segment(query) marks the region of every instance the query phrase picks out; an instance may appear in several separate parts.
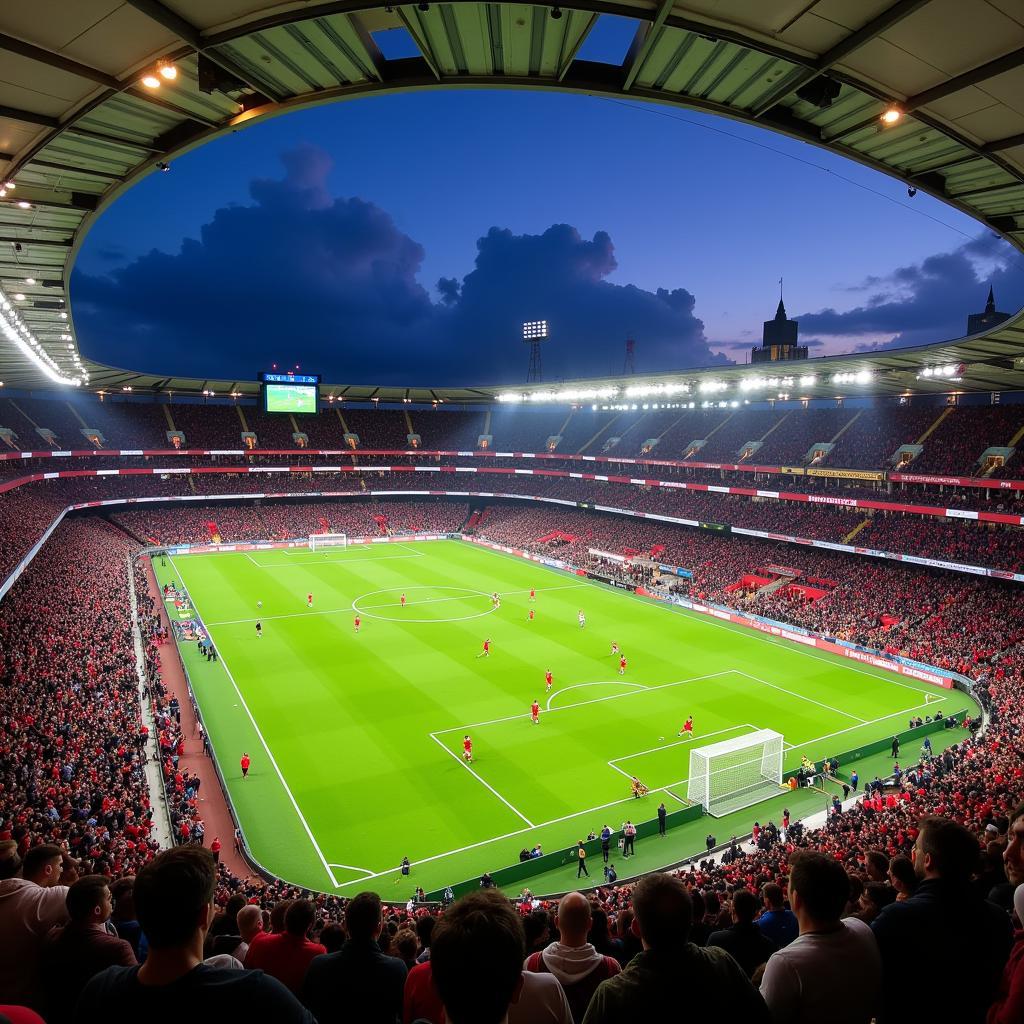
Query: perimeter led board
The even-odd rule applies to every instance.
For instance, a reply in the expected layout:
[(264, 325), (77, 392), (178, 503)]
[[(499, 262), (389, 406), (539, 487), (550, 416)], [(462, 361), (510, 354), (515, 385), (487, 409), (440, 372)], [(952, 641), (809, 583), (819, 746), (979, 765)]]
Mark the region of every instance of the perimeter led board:
[(320, 377), (315, 375), (264, 373), (260, 374), (262, 407), (265, 412), (298, 415), (315, 415), (319, 410), (319, 389)]

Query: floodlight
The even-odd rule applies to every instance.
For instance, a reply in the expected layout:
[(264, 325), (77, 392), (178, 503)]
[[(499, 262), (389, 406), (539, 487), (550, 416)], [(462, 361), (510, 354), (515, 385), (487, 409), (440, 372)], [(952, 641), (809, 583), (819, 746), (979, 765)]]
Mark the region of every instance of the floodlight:
[(898, 107), (891, 105), (883, 112), (880, 118), (883, 124), (891, 126), (899, 122), (903, 116), (903, 112)]

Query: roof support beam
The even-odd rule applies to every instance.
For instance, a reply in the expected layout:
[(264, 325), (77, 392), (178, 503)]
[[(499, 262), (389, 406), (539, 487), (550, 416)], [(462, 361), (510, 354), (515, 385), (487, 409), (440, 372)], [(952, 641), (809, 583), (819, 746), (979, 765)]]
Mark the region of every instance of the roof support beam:
[(661, 0), (653, 22), (649, 26), (642, 23), (639, 27), (626, 59), (627, 74), (622, 88), (624, 92), (628, 92), (632, 86), (648, 55), (659, 37), (666, 20), (674, 5), (674, 0)]
[(6, 106), (0, 106), (0, 117), (49, 128), (55, 128), (59, 126), (59, 120), (55, 117)]
[(759, 118), (784, 98), (818, 77), (847, 56), (911, 14), (931, 0), (897, 0), (899, 1), (827, 51), (815, 63), (815, 67), (802, 70), (794, 79), (783, 81), (778, 88), (753, 109), (752, 117)]
[(58, 240), (44, 239), (35, 239), (26, 237), (0, 236), (0, 243), (20, 244), (24, 247), (30, 246), (39, 247), (48, 247), (70, 249), (73, 244), (73, 239)]
[(953, 78), (948, 79), (932, 88), (910, 97), (900, 106), (907, 112), (941, 99), (972, 86), (1024, 65), (1024, 48), (1020, 48)]
[(102, 85), (109, 89), (120, 89), (120, 84), (117, 79), (99, 70), (33, 45), (23, 40), (0, 33), (0, 50), (14, 53), (50, 67)]
[(213, 49), (211, 43), (205, 40), (199, 29), (157, 0), (126, 0), (132, 7), (173, 33), (180, 39), (218, 65), (241, 83), (262, 96), (266, 96), (277, 103), (283, 98), (277, 95), (271, 95), (264, 84), (253, 81), (234, 61)]
[(1020, 133), (1003, 139), (982, 144), (981, 149), (984, 153), (991, 153), (1019, 146), (1024, 145), (1024, 133)]

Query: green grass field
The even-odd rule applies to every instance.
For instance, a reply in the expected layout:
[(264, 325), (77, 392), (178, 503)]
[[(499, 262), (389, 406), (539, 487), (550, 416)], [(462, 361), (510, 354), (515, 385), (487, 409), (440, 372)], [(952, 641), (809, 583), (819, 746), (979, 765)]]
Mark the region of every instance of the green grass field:
[[(428, 891), (514, 862), (525, 845), (555, 852), (603, 826), (653, 818), (662, 799), (670, 811), (685, 806), (689, 748), (766, 727), (784, 733), (789, 768), (804, 754), (818, 760), (905, 728), (911, 714), (951, 713), (974, 704), (964, 694), (914, 682), (455, 540), (328, 549), (315, 553), (300, 549), (179, 556), (156, 568), (161, 583), (174, 579), (185, 585), (221, 657), (210, 664), (189, 644), (182, 653), (250, 848), (264, 866), (292, 883), (350, 895), (369, 884), (388, 898), (404, 899), (415, 884)], [(629, 795), (628, 775), (637, 774), (652, 791), (639, 802)], [(624, 678), (609, 651), (613, 639), (630, 660)], [(404, 855), (414, 862), (412, 878), (399, 885), (396, 868)], [(460, 761), (463, 734), (473, 738), (475, 763)], [(676, 737), (689, 714), (696, 725), (692, 743)], [(249, 777), (243, 781), (238, 764), (243, 749), (253, 757)], [(529, 706), (536, 697), (543, 707), (539, 727), (530, 722)], [(485, 636), (494, 642), (490, 658), (477, 657)], [(554, 672), (554, 688), (545, 694), (544, 671)], [(362, 632), (353, 632), (354, 606), (362, 615)], [(502, 594), (501, 608), (492, 610), (492, 591)], [(586, 610), (586, 629), (576, 623), (580, 608)]]

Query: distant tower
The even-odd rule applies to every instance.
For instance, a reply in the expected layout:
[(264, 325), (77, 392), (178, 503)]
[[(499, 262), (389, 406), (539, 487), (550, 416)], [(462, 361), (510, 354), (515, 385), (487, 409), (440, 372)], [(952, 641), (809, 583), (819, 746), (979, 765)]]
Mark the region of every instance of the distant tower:
[(991, 284), (984, 312), (969, 315), (967, 325), (967, 336), (973, 335), (994, 327), (1010, 318), (1011, 314), (995, 310), (994, 290)]
[(761, 346), (753, 346), (751, 353), (751, 362), (756, 363), (803, 359), (808, 357), (808, 347), (798, 345), (798, 322), (787, 318), (786, 312), (782, 296), (782, 280), (780, 277), (780, 299), (774, 319), (763, 322), (763, 337)]
[(530, 357), (527, 378), (527, 383), (540, 383), (542, 379), (541, 343), (549, 339), (548, 322), (544, 321), (532, 321), (523, 323), (523, 341), (530, 346)]
[(635, 353), (636, 341), (628, 338), (625, 342), (625, 357), (624, 361), (623, 374), (635, 374), (636, 370), (635, 365)]

